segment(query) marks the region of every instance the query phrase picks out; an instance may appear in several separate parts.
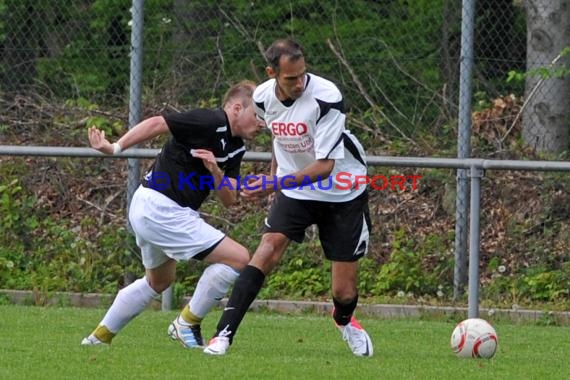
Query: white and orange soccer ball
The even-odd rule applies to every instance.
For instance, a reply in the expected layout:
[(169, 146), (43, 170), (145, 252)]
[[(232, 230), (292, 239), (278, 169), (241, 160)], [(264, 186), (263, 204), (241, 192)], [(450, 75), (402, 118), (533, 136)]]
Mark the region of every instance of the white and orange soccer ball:
[(469, 318), (457, 324), (451, 335), (451, 346), (453, 350), (458, 357), (487, 358), (493, 357), (498, 347), (498, 337), (495, 330), (486, 320), (478, 318)]

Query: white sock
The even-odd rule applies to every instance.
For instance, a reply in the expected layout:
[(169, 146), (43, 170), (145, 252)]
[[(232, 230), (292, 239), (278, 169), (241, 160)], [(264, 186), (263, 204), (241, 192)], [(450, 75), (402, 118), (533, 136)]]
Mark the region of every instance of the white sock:
[(199, 280), (194, 293), (189, 303), (189, 308), (192, 314), (200, 318), (204, 318), (207, 313), (227, 294), (229, 288), (235, 281), (240, 273), (225, 264), (216, 263), (209, 266), (205, 269)]
[(135, 281), (119, 291), (115, 299), (100, 324), (106, 326), (109, 331), (116, 333), (124, 327), (128, 322), (141, 313), (152, 299), (160, 296), (149, 285), (145, 277)]

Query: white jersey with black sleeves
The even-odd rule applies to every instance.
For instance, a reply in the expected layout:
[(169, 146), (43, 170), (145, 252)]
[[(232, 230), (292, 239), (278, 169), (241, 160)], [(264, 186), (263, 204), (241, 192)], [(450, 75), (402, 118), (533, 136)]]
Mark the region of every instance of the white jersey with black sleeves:
[(345, 127), (345, 117), (344, 101), (341, 93), (333, 82), (313, 74), (305, 74), (305, 90), (302, 96), (289, 104), (285, 104), (276, 97), (276, 81), (271, 79), (259, 85), (254, 92), (253, 98), (258, 117), (265, 121), (273, 136), (273, 150), (277, 163), (277, 176), (282, 177), (297, 172), (318, 159), (335, 159), (335, 165), (329, 177), (310, 183), (308, 179), (298, 184), (296, 188), (283, 190), (283, 194), (289, 197), (302, 200), (313, 200), (333, 202), (345, 202), (354, 199), (365, 190), (364, 181), (355, 187), (356, 177), (364, 178), (367, 172), (365, 153), (360, 143)]

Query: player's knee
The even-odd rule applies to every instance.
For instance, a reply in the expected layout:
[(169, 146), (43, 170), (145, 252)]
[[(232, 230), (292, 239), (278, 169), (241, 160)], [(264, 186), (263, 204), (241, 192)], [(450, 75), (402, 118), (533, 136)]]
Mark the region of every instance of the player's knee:
[(150, 285), (151, 287), (155, 292), (160, 294), (161, 293), (165, 291), (171, 284), (171, 282), (161, 282), (153, 284)]
[(270, 272), (279, 262), (281, 258), (286, 245), (284, 246), (282, 241), (277, 237), (269, 235), (264, 235), (253, 257), (252, 262), (266, 274)]
[(348, 304), (352, 302), (357, 295), (357, 291), (354, 288), (350, 287), (333, 287), (332, 291), (332, 295), (335, 300), (342, 304)]
[(257, 258), (262, 260), (264, 262), (269, 263), (273, 263), (278, 261), (274, 242), (270, 240), (266, 240), (261, 242), (257, 249), (255, 254)]
[(250, 253), (245, 247), (241, 246), (239, 250), (236, 251), (235, 259), (236, 261), (234, 266), (233, 266), (235, 270), (240, 271), (249, 263), (250, 259)]
[(226, 256), (221, 259), (212, 261), (213, 263), (217, 263), (224, 264), (230, 267), (237, 272), (241, 272), (250, 261), (250, 254), (248, 250), (242, 246), (237, 247), (239, 248), (234, 248), (229, 255)]
[(147, 280), (149, 285), (155, 292), (160, 294), (164, 291), (171, 285), (174, 280), (174, 278), (169, 276), (162, 278), (155, 276), (151, 277), (147, 277)]
[(281, 253), (285, 249), (289, 242), (288, 238), (281, 234), (277, 233), (268, 233), (263, 235), (260, 244), (260, 249), (266, 252), (270, 252), (272, 254), (277, 254)]

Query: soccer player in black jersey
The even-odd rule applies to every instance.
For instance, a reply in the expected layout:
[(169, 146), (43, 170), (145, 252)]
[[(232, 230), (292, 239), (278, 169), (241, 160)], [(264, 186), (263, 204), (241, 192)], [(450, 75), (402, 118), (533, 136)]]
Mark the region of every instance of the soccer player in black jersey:
[(200, 326), (202, 319), (227, 292), (249, 260), (249, 253), (247, 249), (204, 221), (198, 213), (199, 207), (213, 189), (225, 207), (236, 201), (240, 166), (245, 150), (243, 139), (251, 139), (261, 130), (263, 123), (256, 116), (252, 99), (255, 83), (244, 81), (231, 87), (225, 94), (222, 109), (195, 109), (187, 112), (151, 117), (134, 126), (115, 143), (108, 142), (102, 130), (90, 127), (88, 135), (91, 146), (106, 154), (115, 154), (159, 135), (169, 133), (169, 138), (133, 196), (129, 209), (129, 219), (142, 255), (145, 275), (119, 291), (113, 303), (94, 331), (82, 341), (82, 345), (110, 344), (115, 335), (132, 319), (142, 312), (151, 300), (157, 297), (174, 282), (177, 261), (200, 260), (211, 264), (202, 273), (190, 302), (169, 326), (168, 334), (187, 347), (201, 347), (203, 343)]

